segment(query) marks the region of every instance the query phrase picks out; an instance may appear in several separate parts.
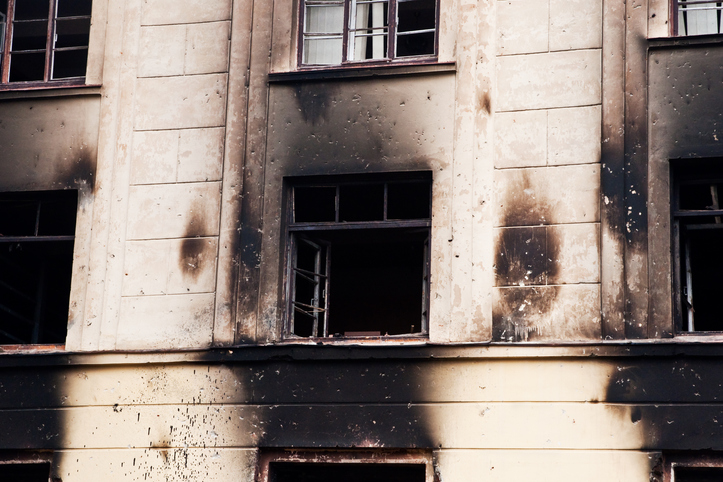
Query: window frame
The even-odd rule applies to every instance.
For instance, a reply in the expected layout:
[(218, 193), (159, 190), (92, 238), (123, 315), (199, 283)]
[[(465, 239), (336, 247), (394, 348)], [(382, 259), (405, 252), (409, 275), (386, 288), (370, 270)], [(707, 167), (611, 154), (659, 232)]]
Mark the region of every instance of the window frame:
[[(298, 70), (323, 70), (381, 66), (393, 64), (429, 64), (438, 62), (439, 48), (440, 10), (440, 0), (435, 0), (434, 50), (432, 54), (398, 57), (396, 56), (397, 34), (396, 30), (398, 3), (405, 0), (388, 0), (389, 4), (387, 15), (388, 19), (387, 36), (388, 34), (387, 57), (382, 59), (354, 60), (348, 60), (350, 31), (354, 30), (350, 27), (351, 17), (351, 4), (356, 0), (339, 0), (343, 5), (344, 9), (343, 18), (341, 63), (335, 64), (308, 64), (303, 62), (304, 56), (306, 9), (307, 1), (313, 4), (314, 0), (299, 0), (298, 13), (296, 60)], [(389, 55), (390, 51), (394, 55)]]
[(723, 475), (723, 454), (718, 452), (702, 453), (673, 453), (669, 454), (664, 454), (663, 459), (663, 482), (677, 482), (674, 475), (677, 468), (710, 468), (719, 469)]
[[(72, 283), (73, 267), (77, 226), (77, 212), (81, 193), (77, 190), (61, 190), (59, 191), (29, 191), (7, 192), (0, 193), (0, 208), (4, 202), (11, 203), (21, 201), (27, 205), (36, 204), (33, 234), (0, 235), (0, 248), (9, 244), (24, 245), (38, 245), (38, 243), (53, 243), (54, 249), (61, 243), (69, 244), (70, 257), (69, 262), (70, 273), (61, 273), (57, 278), (64, 275), (68, 277), (68, 302), (65, 307), (65, 324), (62, 341), (39, 342), (40, 333), (54, 323), (41, 315), (50, 296), (46, 295), (43, 288), (45, 275), (40, 276), (37, 298), (31, 301), (35, 302), (34, 319), (24, 319), (33, 326), (30, 342), (17, 339), (17, 343), (0, 344), (0, 348), (4, 350), (13, 347), (42, 347), (59, 349), (64, 347), (67, 339), (67, 325)], [(72, 196), (71, 192), (75, 192), (75, 205), (72, 229), (68, 228), (68, 232), (73, 234), (39, 234), (41, 227), (41, 217), (43, 202), (56, 203), (60, 204), (67, 203), (63, 208), (70, 212)], [(18, 338), (4, 329), (4, 324), (0, 322), (0, 330), (5, 338)], [(5, 314), (16, 319), (23, 318), (23, 314), (16, 310), (12, 310), (13, 314)], [(16, 292), (18, 296), (25, 297), (26, 295), (9, 285), (3, 289)], [(43, 258), (42, 263), (47, 264), (49, 258)], [(13, 195), (19, 195), (17, 200), (13, 200)], [(0, 317), (4, 316), (0, 310)], [(58, 326), (62, 320), (58, 319)]]
[[(14, 30), (14, 25), (17, 21), (13, 20), (16, 0), (0, 0), (1, 2), (7, 1), (7, 13), (4, 26), (4, 34), (0, 40), (0, 91), (9, 90), (27, 90), (63, 87), (85, 86), (88, 66), (87, 61), (90, 48), (90, 25), (88, 44), (83, 46), (61, 47), (56, 47), (57, 38), (57, 12), (59, 0), (49, 0), (48, 23), (46, 33), (46, 44), (44, 50), (45, 56), (43, 80), (23, 81), (10, 82), (11, 55), (18, 55), (12, 52), (12, 41)], [(73, 51), (71, 50), (86, 50), (86, 71), (81, 76), (53, 79), (53, 68), (57, 52)], [(90, 15), (60, 17), (64, 19), (76, 19), (87, 18), (90, 24), (92, 20), (92, 5)]]
[[(431, 266), (432, 212), (432, 196), (433, 180), (431, 171), (403, 172), (341, 176), (328, 175), (285, 178), (285, 225), (284, 234), (285, 238), (283, 262), (284, 266), (283, 298), (284, 310), (282, 329), (282, 340), (351, 340), (363, 338), (386, 339), (425, 339), (429, 336)], [(420, 329), (416, 332), (391, 335), (375, 335), (359, 334), (336, 337), (328, 332), (328, 319), (324, 321), (324, 327), (320, 330), (315, 327), (316, 336), (302, 336), (294, 333), (294, 315), (295, 293), (294, 278), (295, 262), (299, 240), (310, 234), (318, 233), (361, 230), (388, 229), (398, 231), (420, 229), (426, 229), (426, 238), (423, 255)], [(404, 220), (400, 219), (377, 221), (339, 221), (339, 187), (381, 183), (385, 184), (384, 216), (387, 216), (387, 184), (391, 183), (420, 182), (428, 182), (429, 188), (429, 218)], [(336, 187), (335, 222), (294, 222), (294, 189), (299, 187)], [(326, 257), (326, 269), (323, 275), (325, 288), (329, 292), (329, 281), (330, 250), (326, 249), (322, 256)], [(325, 295), (323, 312), (329, 313), (328, 296)], [(320, 309), (317, 305), (309, 308)]]
[(26, 451), (22, 450), (0, 450), (0, 466), (15, 465), (47, 465), (48, 469), (48, 475), (47, 482), (60, 482), (60, 478), (53, 478), (54, 461), (53, 452)]
[[(695, 325), (694, 316), (691, 320), (690, 311), (687, 306), (690, 301), (684, 300), (683, 291), (684, 285), (691, 285), (693, 274), (684, 276), (683, 269), (689, 272), (690, 257), (683, 245), (686, 238), (684, 232), (687, 220), (703, 217), (723, 218), (723, 193), (721, 193), (720, 205), (718, 209), (695, 210), (691, 209), (681, 209), (680, 205), (681, 185), (700, 185), (723, 184), (723, 159), (708, 158), (704, 159), (682, 159), (672, 161), (670, 165), (671, 193), (670, 202), (672, 273), (673, 305), (673, 331), (676, 336), (714, 336), (723, 334), (723, 319), (721, 319), (721, 330), (691, 330), (690, 327)], [(704, 175), (700, 173), (686, 173), (686, 166), (705, 170), (712, 169), (706, 166), (700, 167), (703, 163), (721, 163), (720, 172), (709, 172)], [(694, 296), (689, 287), (688, 298)], [(718, 229), (723, 229), (722, 222)]]
[(720, 6), (716, 8), (706, 9), (707, 10), (716, 10), (717, 14), (718, 32), (699, 34), (685, 34), (681, 33), (679, 22), (679, 14), (685, 5), (711, 4), (713, 3), (718, 3), (714, 1), (698, 0), (672, 0), (670, 3), (670, 8), (672, 36), (679, 37), (692, 37), (704, 35), (718, 35), (723, 34), (723, 7)]
[(256, 482), (271, 482), (270, 475), (270, 464), (276, 463), (323, 464), (347, 464), (351, 463), (374, 464), (412, 464), (425, 466), (425, 482), (438, 482), (434, 468), (432, 455), (429, 451), (421, 450), (380, 450), (338, 449), (332, 450), (289, 449), (285, 450), (263, 451), (259, 455), (256, 473)]

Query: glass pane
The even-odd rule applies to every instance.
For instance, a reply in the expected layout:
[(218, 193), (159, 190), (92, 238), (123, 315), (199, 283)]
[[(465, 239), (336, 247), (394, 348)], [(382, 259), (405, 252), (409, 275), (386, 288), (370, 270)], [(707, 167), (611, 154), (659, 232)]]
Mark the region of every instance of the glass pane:
[(44, 50), (46, 47), (48, 21), (31, 21), (29, 22), (16, 22), (13, 26), (13, 32), (12, 51), (35, 50)]
[(336, 65), (341, 64), (343, 44), (341, 37), (328, 39), (320, 39), (308, 38), (304, 40), (303, 64), (332, 65)]
[(432, 55), (435, 51), (435, 32), (424, 33), (407, 35), (397, 35), (397, 51), (396, 56), (401, 57), (421, 55)]
[(40, 53), (12, 54), (10, 62), (10, 74), (9, 78), (10, 82), (39, 81), (44, 81), (45, 57), (45, 52)]
[(407, 183), (391, 183), (388, 185), (387, 204), (387, 219), (430, 219), (430, 187), (428, 182), (409, 182)]
[(397, 32), (407, 32), (430, 29), (434, 29), (436, 22), (436, 0), (408, 0), (406, 1), (400, 1), (398, 5), (398, 19)]
[(295, 198), (294, 201), (294, 222), (334, 222), (336, 215), (336, 187), (298, 187), (294, 189)]
[(688, 7), (682, 3), (679, 7), (679, 23), (678, 27), (680, 35), (693, 35), (716, 34), (721, 32), (721, 25), (720, 10), (716, 9), (717, 3), (707, 3), (705, 4), (696, 4)]
[(365, 30), (352, 33), (354, 37), (354, 52), (352, 60), (358, 60), (381, 59), (387, 58), (387, 54), (388, 36), (385, 30)]
[(384, 212), (384, 184), (365, 184), (363, 185), (344, 185), (340, 187), (339, 202), (339, 220), (343, 222), (366, 221), (379, 221), (383, 220)]
[(332, 5), (330, 6), (323, 6), (315, 5), (306, 7), (305, 20), (305, 33), (318, 33), (341, 34), (343, 30), (343, 23), (344, 11), (343, 6)]
[(77, 50), (57, 51), (54, 54), (52, 79), (56, 79), (80, 77), (84, 77), (86, 73), (87, 57), (87, 49), (75, 49)]
[(57, 17), (84, 16), (91, 16), (92, 0), (58, 0), (57, 11)]
[(50, 4), (49, 0), (15, 0), (14, 20), (49, 19), (49, 12)]
[(56, 31), (55, 48), (83, 46), (88, 46), (89, 42), (90, 22), (90, 18), (81, 18), (77, 19), (60, 19), (56, 21)]

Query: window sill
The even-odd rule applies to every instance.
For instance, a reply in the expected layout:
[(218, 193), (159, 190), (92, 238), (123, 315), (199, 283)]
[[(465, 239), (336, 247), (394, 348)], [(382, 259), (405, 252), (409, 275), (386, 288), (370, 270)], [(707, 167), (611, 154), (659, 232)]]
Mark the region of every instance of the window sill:
[(649, 39), (649, 49), (665, 49), (676, 48), (699, 47), (708, 47), (723, 46), (723, 35), (717, 34), (710, 34), (706, 35), (675, 36), (660, 38), (655, 38)]
[(345, 337), (319, 337), (313, 338), (289, 336), (275, 343), (276, 346), (291, 345), (322, 345), (335, 346), (358, 345), (366, 345), (382, 346), (393, 345), (425, 345), (429, 343), (429, 338), (425, 335), (397, 335), (395, 336), (367, 336)]
[(435, 62), (433, 63), (419, 63), (411, 64), (391, 63), (371, 65), (364, 65), (349, 67), (329, 67), (311, 68), (289, 72), (273, 72), (269, 74), (269, 82), (276, 83), (303, 81), (367, 78), (385, 76), (402, 76), (420, 74), (419, 75), (456, 72), (456, 64), (452, 62), (441, 63)]
[(0, 100), (5, 99), (15, 99), (34, 98), (57, 97), (99, 94), (101, 85), (97, 84), (90, 85), (81, 83), (67, 83), (45, 82), (43, 83), (29, 83), (7, 84), (0, 84)]
[(6, 353), (11, 354), (17, 354), (30, 353), (34, 354), (43, 353), (65, 353), (65, 344), (19, 344), (17, 345), (0, 345), (0, 354)]

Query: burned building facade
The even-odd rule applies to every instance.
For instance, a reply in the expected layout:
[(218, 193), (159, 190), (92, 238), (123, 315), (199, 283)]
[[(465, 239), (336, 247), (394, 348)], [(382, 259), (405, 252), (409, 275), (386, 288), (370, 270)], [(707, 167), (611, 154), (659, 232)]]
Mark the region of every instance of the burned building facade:
[(703, 481), (723, 479), (723, 323), (718, 317), (723, 170), (723, 42), (719, 4), (690, 0), (455, 0), (0, 0), (0, 479), (29, 481), (142, 480), (292, 481), (373, 480), (466, 482), (475, 480)]

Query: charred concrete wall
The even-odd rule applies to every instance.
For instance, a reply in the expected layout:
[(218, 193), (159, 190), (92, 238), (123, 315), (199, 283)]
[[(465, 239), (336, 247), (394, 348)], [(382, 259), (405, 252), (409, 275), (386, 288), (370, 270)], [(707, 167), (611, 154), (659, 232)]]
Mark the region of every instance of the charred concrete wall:
[(651, 480), (663, 451), (722, 449), (719, 407), (721, 374), (718, 352), (692, 348), (671, 362), (670, 356), (679, 349), (661, 346), (654, 350), (614, 347), (596, 349), (592, 358), (581, 348), (540, 348), (534, 361), (528, 357), (529, 348), (402, 348), (390, 349), (306, 347), (201, 353), (47, 358), (13, 368), (5, 365), (0, 376), (0, 449), (52, 449), (55, 459), (54, 473), (64, 481), (89, 480), (101, 473), (110, 480), (183, 480), (200, 477), (210, 480), (254, 480), (259, 449), (423, 449), (434, 455), (434, 463), (441, 480), (505, 480)]

